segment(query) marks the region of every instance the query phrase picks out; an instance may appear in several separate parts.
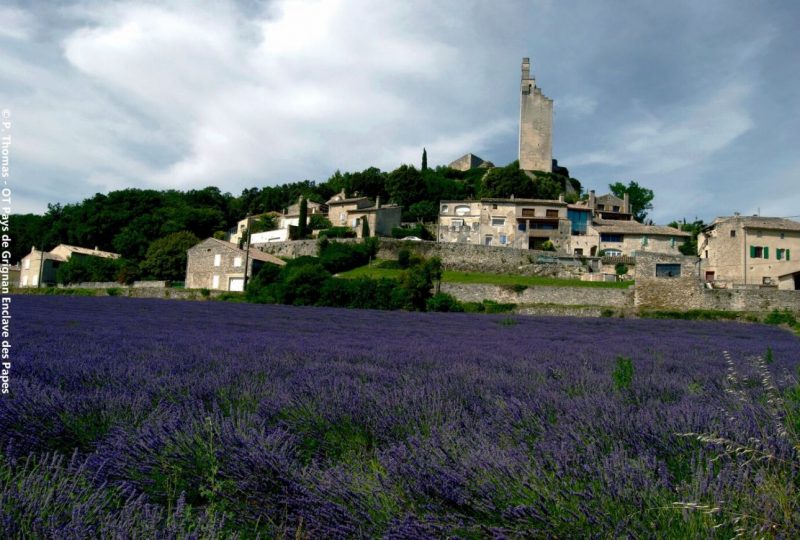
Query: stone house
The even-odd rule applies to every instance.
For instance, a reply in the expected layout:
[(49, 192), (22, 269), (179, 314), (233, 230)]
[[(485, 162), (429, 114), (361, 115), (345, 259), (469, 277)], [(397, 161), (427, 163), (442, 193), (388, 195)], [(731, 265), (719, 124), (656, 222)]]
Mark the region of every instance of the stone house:
[(33, 247), (30, 253), (21, 259), (20, 268), (19, 287), (26, 287), (51, 286), (56, 284), (56, 274), (59, 266), (74, 257), (96, 257), (114, 259), (120, 258), (119, 254), (100, 250), (96, 247), (92, 249), (64, 244), (60, 244), (49, 252), (40, 251)]
[(606, 256), (632, 256), (642, 252), (651, 252), (676, 255), (680, 255), (679, 247), (692, 236), (688, 233), (669, 226), (645, 225), (635, 221), (615, 220), (596, 218), (592, 220), (591, 228), (596, 232), (598, 241), (597, 248), (597, 255), (602, 251)]
[(238, 221), (236, 226), (228, 231), (228, 241), (238, 246), (246, 234), (249, 229), (263, 217), (270, 216), (278, 220), (282, 217), (282, 214), (275, 212), (266, 212), (264, 213), (248, 216)]
[(626, 193), (622, 199), (610, 193), (596, 197), (594, 190), (590, 190), (587, 199), (579, 201), (572, 206), (575, 208), (583, 208), (591, 211), (593, 215), (602, 219), (629, 221), (633, 220), (628, 194)]
[[(297, 203), (289, 206), (284, 214), (281, 215), (278, 228), (288, 230), (290, 226), (299, 226), (299, 221), (301, 200), (299, 199)], [(309, 200), (307, 203), (307, 216), (318, 215), (327, 216), (328, 211), (328, 207), (326, 204), (314, 202)]]
[(520, 249), (542, 249), (548, 240), (559, 253), (581, 256), (598, 256), (602, 249), (608, 256), (630, 256), (638, 252), (655, 252), (679, 254), (679, 246), (690, 237), (689, 233), (670, 227), (641, 224), (630, 219), (627, 200), (619, 199), (621, 207), (616, 209), (614, 204), (610, 215), (619, 219), (603, 219), (593, 210), (596, 200), (591, 195), (587, 204), (567, 204), (562, 200), (510, 199), (484, 199), (472, 201), (440, 201), (438, 241), (447, 242), (502, 246)]
[(740, 286), (776, 286), (782, 289), (800, 290), (800, 222), (784, 218), (734, 215), (718, 217), (698, 234), (698, 254), (702, 262), (702, 278), (720, 289)]
[(328, 219), (334, 227), (348, 227), (354, 230), (359, 239), (362, 235), (363, 220), (367, 221), (369, 228), (370, 236), (390, 236), (393, 228), (400, 226), (402, 210), (400, 206), (392, 204), (383, 206), (379, 196), (374, 203), (367, 197), (354, 197), (348, 198), (343, 190), (328, 201)]
[(187, 267), (185, 283), (185, 288), (194, 289), (204, 288), (212, 290), (235, 291), (244, 291), (245, 279), (254, 276), (264, 264), (286, 265), (285, 261), (274, 256), (251, 247), (248, 251), (239, 248), (232, 243), (212, 238), (207, 238), (187, 251)]
[(557, 251), (567, 252), (571, 230), (571, 225), (567, 217), (567, 204), (562, 200), (516, 199), (498, 199), (489, 198), (474, 201), (466, 200), (441, 201), (437, 237), (440, 242), (447, 242), (510, 247), (521, 249), (542, 249), (547, 241), (551, 242)]

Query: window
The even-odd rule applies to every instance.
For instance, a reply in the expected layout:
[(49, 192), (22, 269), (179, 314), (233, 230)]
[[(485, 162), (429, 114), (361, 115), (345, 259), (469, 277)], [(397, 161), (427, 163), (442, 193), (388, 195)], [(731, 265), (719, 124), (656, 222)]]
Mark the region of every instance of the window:
[(522, 232), (526, 231), (526, 222), (522, 221), (521, 220), (518, 224), (517, 229)]
[(761, 246), (750, 246), (750, 258), (758, 258), (769, 259), (769, 248)]
[(344, 212), (340, 212), (339, 217), (340, 223), (342, 223), (346, 222), (346, 213)]
[(730, 237), (736, 237), (736, 230), (731, 230), (730, 233)]
[(24, 269), (29, 269), (30, 267), (30, 259), (25, 259), (24, 264)]
[(605, 233), (601, 233), (601, 242), (620, 243), (623, 241), (623, 236), (620, 234)]
[(583, 249), (581, 248), (575, 248), (574, 251), (574, 255), (578, 256), (582, 256), (583, 254)]
[(554, 209), (547, 209), (546, 212), (546, 217), (552, 217), (556, 218), (559, 217), (558, 210)]
[(470, 211), (470, 207), (466, 205), (459, 205), (454, 208), (454, 213), (459, 216), (469, 215)]
[(605, 249), (604, 251), (603, 249), (604, 256), (611, 257), (617, 257), (622, 256), (622, 251), (617, 249)]
[(496, 204), (492, 204), (492, 209), (497, 209), (498, 207), (498, 205)]
[(31, 285), (33, 286), (37, 286), (38, 284), (38, 277), (37, 275), (33, 275), (32, 277), (31, 275)]
[(491, 235), (486, 235), (484, 239), (484, 245), (486, 245), (488, 246), (492, 244), (493, 236)]
[(640, 242), (642, 246), (647, 246), (648, 244), (648, 239), (646, 235), (645, 235), (641, 238)]
[(781, 240), (785, 239), (785, 233), (781, 232), (780, 235), (780, 239), (783, 239)]
[(241, 267), (242, 265), (242, 257), (240, 256), (236, 256), (235, 258), (234, 256), (233, 265), (235, 267)]
[(491, 219), (491, 225), (494, 227), (500, 227), (505, 226), (505, 218), (501, 218), (493, 217)]
[(442, 205), (441, 208), (441, 212), (442, 214), (446, 214), (448, 211), (448, 205)]
[(28, 276), (26, 275), (24, 276), (22, 276), (22, 284), (21, 282), (22, 287), (26, 287), (28, 283)]
[(656, 264), (656, 277), (669, 278), (680, 277), (681, 273), (681, 264), (666, 263), (668, 264)]
[(500, 234), (499, 237), (499, 242), (501, 245), (505, 245), (507, 241), (507, 236), (504, 234)]
[(604, 210), (604, 205), (602, 204), (598, 204), (597, 207), (597, 209), (601, 211)]
[(212, 280), (212, 289), (218, 289), (219, 287), (219, 275), (213, 275)]
[(214, 266), (217, 267), (221, 266), (221, 254), (215, 254), (214, 257)]
[(705, 258), (708, 259), (708, 250), (705, 250)]
[(620, 207), (616, 205), (612, 207), (613, 211), (614, 212), (618, 212), (620, 211)]
[(536, 217), (536, 209), (534, 208), (523, 208), (522, 211), (522, 217)]
[(451, 222), (451, 224), (453, 227), (460, 228), (464, 225), (464, 220), (462, 219), (452, 219)]
[(763, 277), (762, 280), (762, 284), (765, 285), (771, 285), (773, 284), (772, 279), (771, 277)]
[(571, 223), (571, 235), (585, 235), (587, 231), (589, 212), (576, 211), (568, 209), (567, 216)]

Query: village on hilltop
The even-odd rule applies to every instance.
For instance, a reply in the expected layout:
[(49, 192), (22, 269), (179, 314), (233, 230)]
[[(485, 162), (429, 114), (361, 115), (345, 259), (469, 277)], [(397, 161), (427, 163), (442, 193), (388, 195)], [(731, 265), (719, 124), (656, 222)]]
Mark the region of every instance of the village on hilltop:
[[(439, 201), (437, 222), (423, 224), (431, 240), (411, 236), (405, 239), (441, 255), (447, 268), (472, 268), (482, 249), (485, 256), (504, 259), (503, 253), (527, 253), (529, 264), (546, 266), (552, 275), (560, 275), (568, 267), (568, 275), (585, 280), (635, 279), (637, 286), (654, 280), (661, 289), (680, 291), (677, 283), (690, 278), (692, 290), (800, 290), (800, 261), (791, 257), (800, 255), (800, 222), (778, 217), (732, 215), (719, 217), (696, 234), (697, 253), (688, 257), (680, 249), (693, 235), (679, 228), (637, 221), (628, 194), (597, 194), (592, 189), (582, 199), (569, 181), (569, 172), (552, 157), (553, 100), (545, 96), (532, 75), (529, 59), (523, 58), (520, 89), (519, 169), (534, 182), (543, 172), (565, 178), (559, 198), (547, 199), (518, 196)], [(322, 229), (339, 230), (336, 236), (357, 238), (380, 237), (390, 244), (392, 231), (402, 226), (402, 205), (341, 190), (324, 203), (300, 199), (283, 211), (245, 216), (222, 238), (208, 238), (188, 250), (185, 288), (241, 292), (263, 264), (286, 264), (279, 256), (296, 256), (302, 252), (288, 246), (305, 241), (296, 239), (298, 229), (304, 232), (302, 236), (316, 238)], [(19, 287), (37, 287), (56, 284), (56, 268), (73, 257), (116, 258), (116, 253), (61, 244), (49, 252), (34, 249), (20, 261)], [(493, 170), (495, 165), (469, 152), (449, 164), (449, 168), (460, 171)], [(656, 256), (655, 265), (636, 264), (646, 256)], [(513, 272), (519, 258), (510, 257), (507, 271)], [(273, 226), (254, 232), (264, 218)], [(390, 257), (394, 248), (383, 246)]]

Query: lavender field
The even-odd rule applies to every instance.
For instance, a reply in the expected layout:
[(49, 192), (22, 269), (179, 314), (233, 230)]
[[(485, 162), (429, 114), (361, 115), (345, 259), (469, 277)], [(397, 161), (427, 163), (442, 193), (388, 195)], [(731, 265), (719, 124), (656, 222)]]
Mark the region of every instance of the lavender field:
[(798, 455), (800, 339), (781, 328), (752, 324), (651, 320), (587, 319), (397, 312), (135, 299), (15, 296), (13, 395), (0, 400), (0, 535), (4, 538), (409, 538), (669, 537), (800, 536)]

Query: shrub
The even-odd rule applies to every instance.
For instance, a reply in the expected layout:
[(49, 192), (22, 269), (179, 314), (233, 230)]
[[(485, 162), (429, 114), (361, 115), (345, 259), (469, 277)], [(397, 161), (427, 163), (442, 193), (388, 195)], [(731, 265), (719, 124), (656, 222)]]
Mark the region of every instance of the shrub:
[(618, 276), (622, 276), (627, 274), (629, 270), (628, 266), (622, 263), (617, 263), (615, 266), (615, 271)]
[(107, 289), (106, 292), (108, 296), (117, 296), (121, 295), (122, 289), (116, 287), (112, 287)]
[(616, 360), (616, 365), (612, 375), (615, 389), (619, 391), (626, 389), (629, 389), (632, 383), (634, 372), (632, 359), (627, 357), (618, 356)]
[(333, 274), (342, 272), (366, 265), (370, 260), (373, 243), (350, 244), (339, 242), (329, 242), (320, 253), (319, 261), (326, 270)]
[(767, 315), (764, 321), (767, 324), (777, 325), (784, 324), (791, 326), (797, 326), (797, 321), (793, 313), (789, 309), (781, 310), (775, 309)]
[(440, 293), (435, 294), (427, 300), (426, 307), (427, 311), (446, 312), (463, 312), (464, 310), (460, 303), (450, 294), (440, 292)]
[(201, 296), (204, 298), (209, 298), (210, 294), (210, 290), (206, 288), (201, 288), (200, 291)]
[(356, 234), (351, 228), (347, 227), (332, 227), (323, 230), (318, 234), (319, 238), (355, 238)]
[(554, 251), (556, 250), (554, 245), (552, 241), (548, 240), (544, 242), (543, 241), (541, 248), (544, 251)]
[(392, 238), (402, 239), (410, 236), (414, 236), (424, 240), (431, 240), (433, 239), (428, 229), (421, 224), (417, 224), (411, 227), (396, 227), (392, 229), (391, 234)]
[(399, 268), (404, 269), (408, 268), (410, 264), (410, 261), (412, 253), (410, 249), (406, 247), (398, 249), (398, 259), (397, 261)]

